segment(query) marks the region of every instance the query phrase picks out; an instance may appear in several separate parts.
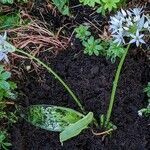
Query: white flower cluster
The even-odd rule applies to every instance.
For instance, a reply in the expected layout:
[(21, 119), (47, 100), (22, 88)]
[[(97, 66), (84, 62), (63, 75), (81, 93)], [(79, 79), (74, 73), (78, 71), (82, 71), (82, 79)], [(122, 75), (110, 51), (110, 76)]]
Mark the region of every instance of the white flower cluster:
[(8, 61), (7, 53), (8, 53), (4, 46), (5, 40), (6, 42), (6, 36), (7, 38), (6, 33), (5, 31), (5, 33), (2, 37), (0, 34), (0, 61), (5, 60), (7, 63)]
[(16, 48), (12, 45), (6, 41), (7, 35), (6, 31), (3, 36), (1, 34), (0, 37), (0, 61), (4, 61), (9, 62), (7, 54), (10, 52), (14, 52)]
[(130, 40), (127, 42), (130, 43), (136, 43), (137, 48), (140, 44), (141, 43), (145, 43), (145, 41), (143, 39), (144, 35), (144, 31), (146, 31), (146, 30), (150, 32), (150, 17), (145, 15), (144, 14), (143, 8), (133, 8), (135, 9), (125, 10), (121, 9), (121, 11), (118, 11), (116, 15), (112, 17), (110, 17), (110, 25), (109, 29), (112, 33), (112, 37), (114, 38), (114, 43), (118, 43), (118, 45), (123, 44), (127, 43), (126, 42), (125, 38)]

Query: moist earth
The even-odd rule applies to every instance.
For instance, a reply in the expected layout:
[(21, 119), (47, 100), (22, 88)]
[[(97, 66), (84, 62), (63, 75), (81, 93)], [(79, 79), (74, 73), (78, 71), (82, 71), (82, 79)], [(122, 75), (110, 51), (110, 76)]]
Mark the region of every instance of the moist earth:
[[(143, 89), (150, 80), (150, 63), (147, 57), (143, 53), (139, 53), (139, 50), (135, 50), (132, 46), (123, 67), (117, 90), (116, 97), (111, 120), (117, 127), (117, 130), (113, 132), (111, 136), (104, 137), (100, 136), (94, 136), (92, 133), (90, 128), (84, 131), (79, 135), (69, 140), (62, 146), (59, 140), (59, 134), (40, 129), (30, 124), (23, 119), (20, 119), (18, 123), (13, 126), (11, 130), (11, 140), (13, 145), (12, 150), (150, 150), (150, 127), (149, 125), (150, 119), (146, 118), (142, 118), (138, 116), (138, 110), (147, 106), (147, 99), (146, 94), (143, 93)], [(108, 60), (101, 56), (98, 57), (94, 56), (90, 57), (83, 54), (83, 48), (80, 42), (73, 37), (72, 38), (71, 46), (66, 50), (60, 53), (55, 57), (53, 57), (46, 52), (40, 54), (39, 58), (52, 67), (70, 87), (81, 101), (87, 112), (92, 111), (97, 119), (106, 112), (108, 107), (115, 71), (119, 62), (118, 60), (113, 64)], [(24, 71), (21, 71), (21, 77), (13, 76), (14, 80), (18, 82), (18, 91), (20, 92), (20, 96), (19, 104), (25, 107), (35, 104), (48, 104), (69, 107), (74, 109), (80, 111), (75, 103), (59, 82), (55, 80), (53, 76), (43, 69), (36, 70), (31, 72), (25, 70), (25, 65), (31, 62), (27, 62), (17, 67), (24, 67)], [(97, 25), (101, 25), (98, 27), (102, 29), (105, 25), (105, 20), (107, 20), (96, 14), (92, 14), (92, 11), (85, 7), (78, 7), (73, 9), (76, 15), (75, 19), (68, 19), (67, 17), (57, 16), (54, 17), (52, 14), (46, 14), (42, 9), (44, 5), (40, 0), (34, 7), (31, 14), (42, 20), (43, 16), (46, 22), (52, 26), (52, 29), (57, 29), (63, 25), (61, 24), (67, 24), (64, 28), (66, 35), (70, 36), (75, 26), (88, 20), (97, 22)], [(39, 11), (41, 11), (43, 15), (39, 17)], [(94, 129), (95, 133), (101, 130)], [(19, 60), (17, 60), (16, 64), (20, 64)], [(93, 33), (95, 33), (92, 27)]]

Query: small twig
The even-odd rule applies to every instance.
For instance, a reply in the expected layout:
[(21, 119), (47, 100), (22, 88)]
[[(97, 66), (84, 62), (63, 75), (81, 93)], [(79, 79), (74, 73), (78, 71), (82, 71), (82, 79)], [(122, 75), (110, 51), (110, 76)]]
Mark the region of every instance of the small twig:
[(6, 101), (8, 102), (0, 102), (0, 104), (2, 104), (13, 105), (16, 103), (12, 102)]
[(103, 33), (98, 27), (89, 20), (88, 19), (84, 17), (85, 20), (87, 21), (100, 32)]
[(28, 57), (23, 56), (13, 53), (11, 55), (21, 58), (26, 59), (28, 59)]

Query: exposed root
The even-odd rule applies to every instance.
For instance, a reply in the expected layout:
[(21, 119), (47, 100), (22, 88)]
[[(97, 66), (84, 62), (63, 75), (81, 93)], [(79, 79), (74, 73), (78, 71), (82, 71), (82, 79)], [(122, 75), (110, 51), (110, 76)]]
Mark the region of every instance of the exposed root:
[(91, 132), (92, 130), (93, 135), (97, 136), (101, 136), (104, 135), (102, 136), (110, 134), (113, 130), (114, 129), (110, 129), (106, 131), (98, 133), (94, 132), (92, 128)]

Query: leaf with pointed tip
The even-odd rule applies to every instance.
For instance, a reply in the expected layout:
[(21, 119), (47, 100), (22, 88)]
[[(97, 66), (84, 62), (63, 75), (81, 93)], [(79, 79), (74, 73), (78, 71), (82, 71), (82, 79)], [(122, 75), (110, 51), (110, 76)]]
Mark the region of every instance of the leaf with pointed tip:
[(78, 133), (79, 135), (81, 131), (87, 128), (89, 124), (93, 121), (93, 113), (91, 112), (89, 112), (86, 116), (81, 119), (73, 124), (72, 124), (65, 128), (65, 130), (60, 133), (60, 142), (62, 143), (67, 140), (73, 137), (78, 135)]
[(32, 105), (26, 109), (22, 115), (27, 121), (34, 125), (43, 129), (45, 129), (51, 131), (59, 132), (63, 131), (66, 127), (78, 121), (85, 116), (82, 114), (72, 109), (68, 108), (55, 106), (49, 105)]

